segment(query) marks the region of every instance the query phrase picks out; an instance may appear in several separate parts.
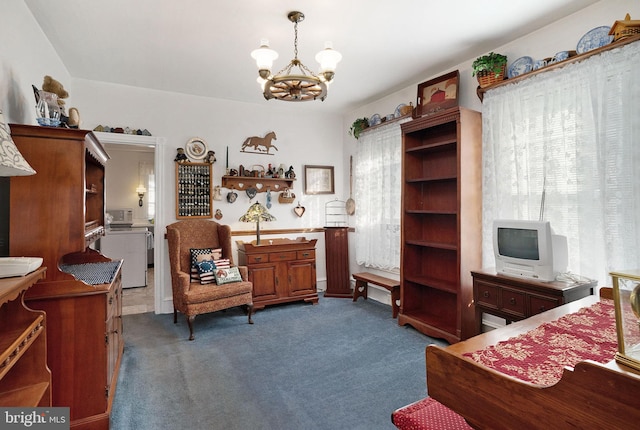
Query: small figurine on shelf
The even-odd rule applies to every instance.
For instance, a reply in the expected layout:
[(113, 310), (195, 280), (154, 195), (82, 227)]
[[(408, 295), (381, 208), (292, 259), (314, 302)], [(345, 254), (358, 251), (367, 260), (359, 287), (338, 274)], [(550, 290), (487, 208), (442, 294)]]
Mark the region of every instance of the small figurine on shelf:
[(287, 170), (286, 175), (285, 173), (286, 178), (291, 179), (295, 179), (296, 175), (294, 171), (293, 166), (290, 166), (288, 172)]
[(212, 164), (216, 162), (215, 152), (211, 150), (209, 150), (206, 155), (204, 161), (208, 163)]
[(176, 157), (174, 161), (180, 163), (184, 163), (188, 161), (187, 155), (185, 154), (184, 149), (185, 148), (177, 148), (177, 153)]

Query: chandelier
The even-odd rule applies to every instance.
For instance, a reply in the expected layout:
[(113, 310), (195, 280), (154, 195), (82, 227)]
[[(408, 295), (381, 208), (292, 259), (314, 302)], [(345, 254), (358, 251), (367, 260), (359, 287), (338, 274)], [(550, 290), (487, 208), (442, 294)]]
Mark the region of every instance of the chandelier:
[[(306, 101), (319, 99), (323, 101), (327, 95), (327, 84), (331, 82), (335, 74), (336, 66), (343, 56), (332, 48), (331, 42), (325, 42), (325, 49), (318, 53), (315, 58), (320, 64), (320, 72), (316, 75), (298, 59), (298, 23), (304, 20), (304, 13), (297, 11), (293, 11), (288, 14), (288, 19), (294, 23), (294, 57), (287, 66), (280, 70), (276, 75), (272, 75), (271, 70), (274, 60), (278, 58), (277, 52), (269, 48), (268, 41), (263, 39), (259, 48), (251, 52), (251, 56), (255, 59), (259, 70), (259, 76), (258, 81), (262, 86), (265, 99), (274, 99), (288, 101)], [(299, 73), (293, 73), (295, 67)]]

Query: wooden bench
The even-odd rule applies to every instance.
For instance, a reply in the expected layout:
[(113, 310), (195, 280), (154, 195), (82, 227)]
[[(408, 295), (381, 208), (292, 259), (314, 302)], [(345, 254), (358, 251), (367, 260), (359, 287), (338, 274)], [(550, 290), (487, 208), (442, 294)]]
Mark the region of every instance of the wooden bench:
[(353, 301), (355, 302), (360, 296), (367, 300), (367, 288), (369, 283), (383, 287), (391, 292), (392, 317), (396, 318), (399, 312), (400, 292), (400, 282), (398, 281), (387, 278), (366, 272), (358, 273), (352, 275), (356, 282), (353, 295)]

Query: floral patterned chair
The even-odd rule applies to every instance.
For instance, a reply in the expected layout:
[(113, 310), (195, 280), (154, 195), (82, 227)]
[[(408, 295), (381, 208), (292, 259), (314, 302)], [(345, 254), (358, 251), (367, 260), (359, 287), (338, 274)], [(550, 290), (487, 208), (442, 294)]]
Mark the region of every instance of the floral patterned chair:
[[(239, 276), (232, 282), (227, 283), (210, 281), (206, 283), (199, 278), (198, 269), (193, 264), (198, 254), (214, 255), (217, 261), (216, 266), (222, 267), (225, 263), (233, 268), (230, 226), (206, 220), (186, 220), (176, 222), (167, 226), (167, 234), (170, 263), (174, 312), (174, 323), (177, 323), (177, 315), (178, 311), (186, 316), (190, 332), (189, 340), (194, 340), (194, 330), (193, 325), (196, 315), (213, 312), (241, 305), (248, 315), (248, 323), (253, 325), (252, 316), (253, 310), (252, 283), (248, 281), (248, 272), (246, 266), (238, 267)], [(213, 269), (218, 280), (219, 270)], [(211, 254), (206, 254), (208, 250)]]

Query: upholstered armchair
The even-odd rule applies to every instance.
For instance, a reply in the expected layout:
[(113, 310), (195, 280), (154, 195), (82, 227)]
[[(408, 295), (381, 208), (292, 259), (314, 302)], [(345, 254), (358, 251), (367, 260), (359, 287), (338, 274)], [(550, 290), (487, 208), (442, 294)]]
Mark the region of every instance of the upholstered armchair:
[(229, 264), (233, 267), (233, 260), (231, 242), (231, 231), (229, 226), (220, 224), (214, 221), (204, 220), (186, 220), (176, 222), (167, 226), (167, 234), (170, 263), (174, 312), (174, 323), (177, 323), (177, 315), (178, 311), (185, 315), (189, 326), (190, 334), (189, 340), (194, 340), (194, 320), (197, 315), (226, 309), (240, 305), (248, 315), (248, 323), (253, 325), (252, 316), (253, 311), (252, 288), (252, 283), (247, 281), (248, 273), (246, 266), (238, 267), (241, 279), (233, 282), (217, 284), (219, 272), (216, 272), (216, 280), (206, 284), (198, 278), (197, 269), (193, 269), (192, 262), (194, 258), (192, 254), (210, 249), (218, 253), (216, 260), (221, 261), (229, 260)]

